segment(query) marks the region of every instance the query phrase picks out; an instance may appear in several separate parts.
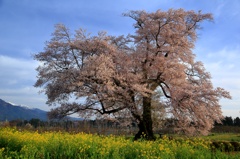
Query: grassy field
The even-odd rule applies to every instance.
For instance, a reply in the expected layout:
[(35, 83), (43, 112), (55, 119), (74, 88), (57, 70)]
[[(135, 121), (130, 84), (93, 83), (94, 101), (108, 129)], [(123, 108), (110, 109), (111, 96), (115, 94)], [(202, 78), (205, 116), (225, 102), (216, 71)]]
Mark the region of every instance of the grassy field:
[(169, 139), (168, 137), (164, 137), (155, 141), (134, 141), (130, 138), (127, 139), (123, 136), (105, 136), (82, 133), (72, 134), (64, 132), (44, 132), (22, 131), (12, 128), (0, 128), (0, 158), (6, 158), (10, 159), (12, 158), (35, 159), (39, 158), (54, 159), (72, 159), (76, 158), (83, 159), (146, 159), (207, 159), (222, 158), (227, 159), (236, 158), (240, 158), (240, 154), (237, 152), (222, 152), (217, 149), (213, 149), (211, 140), (217, 140), (218, 137), (222, 139), (225, 136), (224, 140), (233, 141), (239, 141), (239, 135), (232, 134), (228, 135), (220, 134), (221, 135), (216, 134), (201, 138), (193, 138), (189, 139), (185, 138)]
[(213, 141), (233, 141), (240, 142), (240, 133), (213, 133), (207, 136), (201, 137), (204, 139), (209, 139)]

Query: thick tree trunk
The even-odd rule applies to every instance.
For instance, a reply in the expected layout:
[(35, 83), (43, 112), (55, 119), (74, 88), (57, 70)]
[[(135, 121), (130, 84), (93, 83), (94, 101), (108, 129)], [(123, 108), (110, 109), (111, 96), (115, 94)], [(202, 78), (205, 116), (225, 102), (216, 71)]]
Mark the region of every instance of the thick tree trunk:
[(146, 138), (148, 140), (155, 140), (155, 137), (153, 132), (152, 123), (151, 106), (151, 97), (143, 97), (143, 110), (142, 119), (140, 120), (138, 125), (139, 129), (138, 133), (136, 134), (134, 139), (136, 140), (140, 138)]

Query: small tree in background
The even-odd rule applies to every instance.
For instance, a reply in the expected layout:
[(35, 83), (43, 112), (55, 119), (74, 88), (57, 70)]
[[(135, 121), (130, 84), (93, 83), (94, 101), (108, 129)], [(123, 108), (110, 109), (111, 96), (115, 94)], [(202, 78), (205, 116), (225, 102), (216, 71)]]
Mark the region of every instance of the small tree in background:
[(240, 118), (238, 117), (237, 116), (234, 120), (234, 125), (236, 126), (240, 126)]
[[(150, 13), (143, 11), (131, 11), (123, 15), (134, 19), (135, 34), (131, 35), (118, 37), (110, 36), (101, 31), (97, 36), (92, 36), (82, 29), (77, 30), (73, 36), (63, 24), (56, 25), (56, 29), (51, 40), (47, 43), (44, 51), (35, 55), (35, 59), (42, 63), (37, 69), (38, 73), (38, 79), (34, 86), (38, 87), (42, 87), (48, 98), (47, 104), (58, 106), (51, 111), (52, 115), (63, 116), (75, 113), (79, 113), (80, 116), (105, 115), (105, 117), (123, 117), (127, 120), (133, 118), (138, 122), (139, 132), (135, 135), (135, 139), (140, 138), (145, 133), (144, 137), (150, 140), (155, 138), (153, 132), (153, 119), (159, 119), (153, 112), (164, 108), (167, 116), (174, 119), (176, 130), (189, 134), (206, 134), (212, 127), (215, 121), (220, 122), (223, 117), (219, 103), (220, 98), (230, 98), (229, 93), (221, 88), (213, 88), (210, 75), (205, 69), (202, 63), (194, 61), (195, 56), (192, 52), (197, 37), (196, 30), (200, 28), (199, 23), (205, 20), (212, 20), (211, 14), (203, 14), (199, 12), (169, 9), (166, 13), (158, 9), (155, 13)], [(160, 91), (162, 95), (157, 105), (154, 97), (156, 89)]]
[(227, 115), (222, 121), (222, 123), (223, 125), (232, 126), (234, 125), (234, 121), (231, 116), (228, 117)]

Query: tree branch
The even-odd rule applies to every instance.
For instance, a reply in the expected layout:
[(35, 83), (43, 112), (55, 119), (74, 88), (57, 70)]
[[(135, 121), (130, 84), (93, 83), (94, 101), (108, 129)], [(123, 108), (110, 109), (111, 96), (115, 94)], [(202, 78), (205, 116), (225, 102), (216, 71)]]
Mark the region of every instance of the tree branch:
[[(163, 86), (160, 84), (160, 86), (165, 96), (165, 97), (170, 98), (172, 97), (169, 95), (168, 96)], [(164, 82), (160, 82), (163, 83), (169, 90), (169, 86)]]

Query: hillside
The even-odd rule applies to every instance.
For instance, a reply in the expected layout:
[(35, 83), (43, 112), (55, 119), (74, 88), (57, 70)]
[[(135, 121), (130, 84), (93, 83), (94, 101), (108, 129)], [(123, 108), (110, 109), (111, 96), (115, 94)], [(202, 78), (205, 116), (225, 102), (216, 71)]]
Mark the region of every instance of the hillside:
[(29, 120), (33, 118), (36, 118), (45, 121), (47, 120), (47, 112), (36, 108), (30, 108), (19, 105), (15, 105), (7, 102), (1, 99), (0, 100), (0, 121), (4, 121), (7, 120), (9, 121), (19, 119), (25, 120)]

